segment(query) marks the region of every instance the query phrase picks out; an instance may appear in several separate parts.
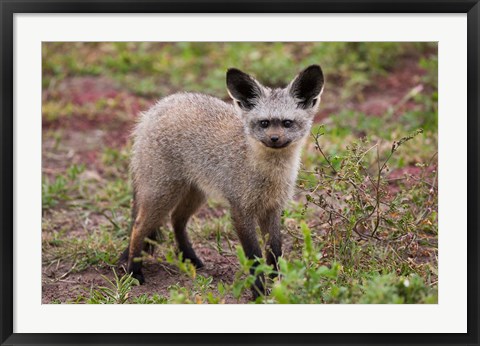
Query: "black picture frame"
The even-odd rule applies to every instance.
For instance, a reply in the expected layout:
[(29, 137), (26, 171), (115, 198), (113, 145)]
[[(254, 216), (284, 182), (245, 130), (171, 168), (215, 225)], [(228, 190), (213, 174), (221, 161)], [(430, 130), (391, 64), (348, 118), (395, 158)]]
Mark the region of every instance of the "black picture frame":
[[(0, 82), (2, 115), (0, 119), (1, 139), (0, 175), (1, 206), (0, 211), (1, 229), (0, 233), (1, 249), (1, 307), (0, 340), (2, 345), (153, 345), (233, 344), (237, 345), (264, 344), (363, 344), (407, 344), (478, 345), (479, 313), (479, 233), (479, 147), (480, 59), (479, 52), (480, 48), (479, 29), (480, 5), (478, 0), (393, 0), (245, 0), (221, 1), (167, 0), (79, 1), (51, 0), (27, 1), (0, 0), (1, 22), (1, 75)], [(14, 33), (13, 20), (15, 13), (467, 13), (468, 69), (467, 85), (468, 89), (468, 202), (468, 311), (468, 332), (464, 334), (310, 334), (104, 334), (29, 334), (13, 332), (13, 230), (13, 202), (15, 197), (13, 193), (14, 172), (13, 167), (14, 152), (13, 141), (13, 37)]]

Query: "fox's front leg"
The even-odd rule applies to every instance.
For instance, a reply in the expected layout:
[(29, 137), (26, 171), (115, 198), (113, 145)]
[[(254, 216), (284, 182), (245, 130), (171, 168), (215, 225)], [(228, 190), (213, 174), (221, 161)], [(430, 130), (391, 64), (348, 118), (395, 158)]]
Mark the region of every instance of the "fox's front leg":
[(268, 265), (273, 265), (274, 270), (278, 272), (278, 259), (282, 254), (281, 224), (281, 211), (277, 210), (270, 210), (265, 213), (259, 217), (258, 222), (263, 236), (267, 238), (266, 247), (266, 260)]
[[(255, 230), (255, 221), (251, 214), (244, 211), (238, 208), (232, 208), (232, 218), (235, 230), (239, 238), (246, 256), (249, 259), (256, 259), (262, 257), (262, 252), (258, 242)], [(262, 294), (265, 294), (265, 281), (263, 275), (256, 276), (257, 277), (253, 287), (252, 286), (253, 299), (255, 299)], [(256, 266), (258, 265), (258, 261), (256, 261), (250, 270), (250, 274), (254, 275)]]

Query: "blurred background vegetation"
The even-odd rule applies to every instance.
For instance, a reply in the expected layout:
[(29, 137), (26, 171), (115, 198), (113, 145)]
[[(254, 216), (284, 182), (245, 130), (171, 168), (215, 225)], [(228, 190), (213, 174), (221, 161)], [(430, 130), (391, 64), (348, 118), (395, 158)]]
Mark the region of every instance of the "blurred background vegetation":
[[(437, 192), (436, 183), (438, 59), (436, 43), (402, 42), (257, 43), (253, 42), (220, 43), (96, 42), (50, 42), (42, 45), (43, 191), (43, 302), (136, 303), (193, 302), (247, 302), (249, 279), (235, 246), (239, 244), (230, 223), (227, 206), (211, 201), (192, 221), (190, 228), (195, 247), (208, 267), (197, 275), (174, 259), (172, 233), (167, 231), (156, 257), (147, 258), (147, 285), (137, 287), (127, 278), (114, 276), (118, 256), (127, 243), (131, 192), (128, 178), (129, 135), (138, 115), (159, 98), (178, 91), (192, 91), (210, 94), (228, 101), (225, 85), (225, 71), (230, 67), (241, 68), (269, 86), (284, 86), (302, 69), (311, 64), (320, 64), (326, 76), (326, 85), (312, 139), (305, 149), (303, 164), (298, 183), (300, 191), (283, 217), (286, 248), (284, 279), (273, 283), (272, 295), (262, 302), (306, 303), (310, 302), (425, 303), (437, 302)], [(313, 284), (297, 280), (299, 273), (313, 279)], [(309, 238), (313, 242), (314, 254), (305, 247)], [(113, 291), (90, 288), (110, 284)], [(401, 142), (403, 146), (393, 153), (393, 141)], [(119, 290), (125, 299), (111, 299)], [(400, 141), (421, 128), (405, 142)]]
[[(383, 75), (399, 63), (399, 59), (406, 56), (417, 57), (423, 67), (436, 70), (436, 43), (398, 43), (394, 42), (346, 43), (255, 43), (193, 43), (189, 42), (175, 43), (118, 43), (52, 43), (44, 45), (43, 56), (44, 86), (48, 86), (53, 78), (61, 79), (70, 76), (92, 75), (97, 76), (108, 76), (140, 95), (160, 97), (175, 90), (189, 90), (210, 93), (220, 96), (226, 96), (224, 78), (226, 69), (236, 65), (255, 75), (266, 84), (273, 86), (281, 86), (291, 79), (292, 73), (304, 66), (321, 63), (330, 80), (343, 85), (347, 94), (373, 83), (372, 76)], [(431, 84), (436, 81), (436, 72), (429, 76)], [(356, 90), (350, 90), (353, 86)]]

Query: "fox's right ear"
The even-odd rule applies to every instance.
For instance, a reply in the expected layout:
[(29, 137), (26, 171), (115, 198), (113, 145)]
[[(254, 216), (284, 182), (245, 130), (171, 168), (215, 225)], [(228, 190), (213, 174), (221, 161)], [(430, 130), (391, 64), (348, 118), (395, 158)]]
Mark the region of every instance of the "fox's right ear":
[(318, 65), (311, 65), (304, 70), (292, 81), (288, 87), (289, 94), (297, 101), (297, 106), (303, 109), (316, 109), (320, 100), (320, 97), (323, 91), (324, 83), (324, 76), (321, 67)]
[(231, 68), (227, 70), (226, 77), (226, 83), (229, 94), (236, 104), (239, 107), (243, 110), (249, 111), (255, 106), (258, 100), (263, 94), (263, 86), (251, 76), (235, 68)]

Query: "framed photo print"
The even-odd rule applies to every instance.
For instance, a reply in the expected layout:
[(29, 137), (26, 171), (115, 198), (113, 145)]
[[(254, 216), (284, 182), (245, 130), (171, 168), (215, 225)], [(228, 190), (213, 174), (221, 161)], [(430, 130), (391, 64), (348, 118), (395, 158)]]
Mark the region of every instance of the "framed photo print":
[(1, 345), (20, 345), (317, 344), (413, 344), (478, 345), (478, 292), (479, 6), (478, 1), (141, 1), (54, 1), (2, 1), (1, 86), (1, 195)]

